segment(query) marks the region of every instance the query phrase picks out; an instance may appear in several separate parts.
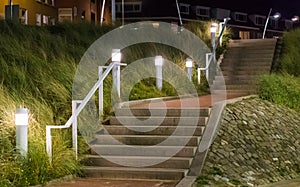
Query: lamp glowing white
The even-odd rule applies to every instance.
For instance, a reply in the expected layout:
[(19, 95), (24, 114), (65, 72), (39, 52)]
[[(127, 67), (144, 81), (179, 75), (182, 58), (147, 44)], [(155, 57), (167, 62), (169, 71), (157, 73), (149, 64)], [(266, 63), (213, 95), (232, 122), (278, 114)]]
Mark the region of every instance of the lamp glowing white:
[(163, 89), (162, 88), (162, 81), (163, 79), (162, 74), (163, 58), (162, 56), (156, 56), (155, 59), (156, 75), (156, 85), (159, 90)]
[(186, 61), (186, 68), (188, 77), (191, 82), (192, 79), (192, 74), (193, 60), (189, 58), (187, 58)]
[(120, 64), (122, 55), (120, 49), (112, 49), (112, 63), (116, 63), (115, 64), (112, 70), (113, 82), (113, 90), (116, 90), (119, 98), (120, 98)]
[(19, 108), (17, 109), (16, 110), (15, 116), (16, 134), (16, 147), (20, 152), (23, 156), (26, 156), (28, 151), (28, 130), (29, 118), (28, 109), (24, 108)]

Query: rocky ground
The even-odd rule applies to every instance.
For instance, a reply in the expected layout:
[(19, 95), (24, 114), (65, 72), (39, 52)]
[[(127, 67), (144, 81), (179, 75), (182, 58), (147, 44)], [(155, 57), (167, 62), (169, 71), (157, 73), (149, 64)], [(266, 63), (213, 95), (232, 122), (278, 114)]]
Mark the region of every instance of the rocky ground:
[(273, 104), (267, 101), (262, 100), (254, 96), (253, 98), (247, 99), (231, 104), (227, 105), (226, 110), (219, 133), (212, 146), (207, 158), (202, 175), (198, 180), (199, 186), (214, 186), (219, 185), (224, 186), (229, 185), (240, 186), (238, 185), (253, 186), (264, 185), (270, 183), (296, 178), (300, 173), (300, 113), (285, 107)]

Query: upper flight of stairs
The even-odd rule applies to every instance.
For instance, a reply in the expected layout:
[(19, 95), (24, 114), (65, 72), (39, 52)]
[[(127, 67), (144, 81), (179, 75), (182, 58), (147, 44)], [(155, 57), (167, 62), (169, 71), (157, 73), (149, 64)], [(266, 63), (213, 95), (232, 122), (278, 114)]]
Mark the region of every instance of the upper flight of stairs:
[[(91, 153), (85, 160), (84, 174), (88, 177), (123, 179), (154, 179), (180, 181), (183, 177), (187, 175), (193, 159), (198, 147), (210, 112), (210, 108), (192, 109), (167, 109), (166, 117), (162, 116), (164, 114), (163, 109), (151, 109), (152, 114), (151, 119), (144, 123), (150, 117), (150, 113), (148, 109), (118, 109), (118, 116), (123, 123), (122, 125), (115, 116), (111, 117), (109, 125), (105, 125), (106, 132), (103, 130), (99, 132), (93, 142)], [(116, 164), (114, 161), (121, 160), (126, 163), (154, 162), (159, 163), (145, 167), (128, 167)], [(132, 148), (119, 145), (118, 141), (124, 144), (129, 145), (140, 146), (145, 150), (141, 153), (136, 151)], [(166, 158), (169, 152), (175, 149), (179, 149), (179, 152), (172, 157)], [(110, 159), (106, 159), (95, 153), (101, 149), (101, 154)], [(157, 145), (168, 138), (170, 139), (167, 144)], [(178, 119), (183, 120), (182, 126), (178, 127)], [(179, 147), (183, 141), (188, 141), (185, 146)], [(115, 142), (109, 139), (110, 134), (117, 141)], [(129, 117), (130, 110), (136, 117)], [(193, 112), (197, 112), (198, 117), (192, 116)], [(146, 129), (158, 125), (154, 130)], [(129, 126), (135, 128), (133, 130), (126, 127), (124, 124)], [(137, 121), (132, 118), (137, 118), (142, 121)], [(167, 160), (161, 163), (160, 160)], [(193, 122), (196, 122), (193, 127)], [(177, 128), (176, 132), (173, 131)]]
[[(266, 74), (270, 73), (271, 68), (275, 50), (276, 46), (277, 39), (250, 39), (246, 40), (231, 40), (226, 51), (223, 61), (220, 66), (225, 81), (227, 94), (248, 95), (257, 93), (257, 80), (258, 76), (262, 74)], [(216, 92), (219, 89), (225, 89), (219, 84), (222, 84), (222, 76), (216, 76), (213, 85)]]

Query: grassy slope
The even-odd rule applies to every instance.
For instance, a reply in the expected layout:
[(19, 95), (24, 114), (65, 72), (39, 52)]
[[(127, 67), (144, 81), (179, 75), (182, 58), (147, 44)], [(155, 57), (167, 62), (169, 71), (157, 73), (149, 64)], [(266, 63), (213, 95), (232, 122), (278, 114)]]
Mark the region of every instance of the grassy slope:
[(284, 33), (283, 40), (283, 47), (281, 56), (279, 58), (279, 62), (277, 72), (273, 73), (270, 75), (266, 75), (262, 76), (259, 80), (259, 94), (261, 98), (266, 99), (275, 103), (282, 104), (294, 109), (300, 111), (300, 106), (299, 102), (300, 96), (300, 91), (299, 87), (300, 83), (300, 42), (300, 29), (296, 29), (296, 30), (289, 32)]
[[(24, 186), (44, 183), (54, 178), (79, 172), (80, 165), (75, 161), (73, 152), (69, 149), (71, 137), (68, 130), (55, 131), (53, 138), (53, 162), (51, 166), (45, 151), (45, 126), (51, 124), (62, 125), (70, 115), (71, 99), (71, 89), (76, 66), (86, 49), (99, 37), (114, 28), (110, 26), (98, 27), (90, 25), (86, 23), (57, 25), (53, 27), (44, 27), (26, 26), (0, 21), (0, 117), (0, 186)], [(27, 158), (23, 158), (15, 151), (15, 135), (14, 116), (15, 110), (20, 107), (24, 107), (29, 108), (30, 112), (29, 139), (29, 152)], [(176, 95), (175, 90), (166, 83), (162, 92), (157, 91), (152, 79), (143, 81), (136, 85), (132, 92), (131, 99), (138, 99), (146, 97), (151, 97), (172, 95)], [(174, 55), (174, 51), (164, 51), (172, 56), (179, 66), (183, 66), (184, 55)], [(209, 43), (208, 39), (209, 35), (202, 33), (204, 28), (200, 27), (193, 31), (202, 38)], [(207, 91), (207, 86), (203, 80), (201, 86), (197, 88), (203, 92)], [(109, 96), (110, 92), (106, 90), (105, 95), (106, 101)], [(193, 30), (200, 25), (188, 25)], [(133, 52), (142, 52), (137, 49), (131, 48)], [(105, 83), (108, 85), (106, 89), (110, 89), (110, 82)], [(134, 58), (141, 58), (139, 55)], [(105, 110), (109, 113), (109, 108)]]

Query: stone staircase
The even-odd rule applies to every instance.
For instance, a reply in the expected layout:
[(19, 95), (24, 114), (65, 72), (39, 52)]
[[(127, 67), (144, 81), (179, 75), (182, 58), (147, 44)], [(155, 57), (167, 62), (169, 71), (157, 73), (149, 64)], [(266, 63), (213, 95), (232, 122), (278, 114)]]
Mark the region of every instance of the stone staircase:
[[(111, 116), (109, 125), (105, 125), (105, 130), (99, 131), (92, 143), (91, 154), (84, 159), (85, 166), (83, 170), (86, 177), (90, 177), (108, 179), (148, 179), (180, 181), (188, 172), (195, 154), (199, 145), (202, 135), (210, 113), (210, 108), (192, 109), (193, 108), (183, 109), (158, 109), (151, 109), (151, 114), (148, 109), (136, 109), (122, 108), (117, 111), (118, 117)], [(174, 156), (170, 156), (175, 150), (179, 150)], [(134, 147), (142, 148), (142, 151), (137, 151)], [(131, 112), (135, 117), (130, 116)], [(99, 151), (101, 152), (101, 156), (98, 155)], [(168, 142), (164, 142), (167, 138)], [(112, 142), (111, 138), (115, 139)], [(144, 164), (148, 166), (141, 166)]]
[[(277, 41), (277, 39), (250, 39), (248, 40), (231, 40), (228, 46), (227, 51), (224, 56), (223, 62), (220, 65), (225, 82), (226, 86), (226, 90), (228, 95), (248, 95), (257, 93), (257, 79), (259, 75), (266, 74), (270, 73)], [(216, 93), (219, 89), (225, 89), (219, 84), (222, 84), (222, 76), (216, 76), (213, 82), (213, 86)]]

